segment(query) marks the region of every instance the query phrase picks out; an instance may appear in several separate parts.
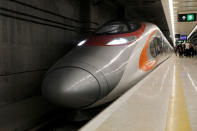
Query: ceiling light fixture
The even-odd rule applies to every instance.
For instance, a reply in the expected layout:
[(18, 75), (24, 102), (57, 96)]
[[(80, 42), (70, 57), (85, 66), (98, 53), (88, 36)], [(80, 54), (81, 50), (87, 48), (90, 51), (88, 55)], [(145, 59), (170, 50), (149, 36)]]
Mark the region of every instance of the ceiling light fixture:
[(188, 36), (188, 40), (190, 38), (193, 33), (197, 31), (197, 24), (192, 31)]
[(172, 31), (172, 37), (174, 45), (175, 45), (175, 32), (174, 19), (174, 15), (173, 4), (173, 0), (169, 0), (169, 4), (170, 14), (171, 21)]

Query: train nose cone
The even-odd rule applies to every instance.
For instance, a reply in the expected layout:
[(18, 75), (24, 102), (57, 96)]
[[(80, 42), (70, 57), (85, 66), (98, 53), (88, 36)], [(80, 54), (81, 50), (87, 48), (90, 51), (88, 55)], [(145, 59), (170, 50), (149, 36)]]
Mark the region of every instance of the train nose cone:
[(82, 69), (78, 68), (60, 68), (62, 69), (57, 69), (49, 73), (48, 74), (44, 80), (42, 88), (43, 95), (50, 101), (55, 104), (66, 107), (73, 108), (78, 108), (87, 107), (87, 106), (92, 104), (98, 99), (100, 91), (99, 88), (99, 84), (95, 77), (93, 76), (88, 72)]

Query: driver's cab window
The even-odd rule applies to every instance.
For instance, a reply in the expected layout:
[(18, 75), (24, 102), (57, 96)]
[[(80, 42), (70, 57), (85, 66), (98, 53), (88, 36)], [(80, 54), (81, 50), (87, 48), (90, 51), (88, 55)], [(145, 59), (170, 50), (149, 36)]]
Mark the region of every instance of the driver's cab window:
[(155, 37), (154, 37), (150, 43), (150, 52), (153, 58), (154, 57), (155, 57), (161, 53), (162, 53), (162, 42), (159, 38)]
[(104, 26), (95, 32), (97, 34), (112, 34), (123, 33), (128, 32), (128, 28), (126, 24), (117, 22), (113, 22), (115, 23), (111, 23), (105, 26)]

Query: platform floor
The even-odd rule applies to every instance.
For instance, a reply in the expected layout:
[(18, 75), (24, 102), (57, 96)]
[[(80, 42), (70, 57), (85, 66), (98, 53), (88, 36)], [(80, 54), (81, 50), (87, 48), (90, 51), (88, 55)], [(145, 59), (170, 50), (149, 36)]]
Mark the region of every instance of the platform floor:
[(87, 131), (91, 130), (102, 131), (167, 131), (197, 131), (197, 58), (179, 58), (175, 56), (172, 56), (146, 77), (107, 108), (82, 128), (81, 127), (81, 131)]

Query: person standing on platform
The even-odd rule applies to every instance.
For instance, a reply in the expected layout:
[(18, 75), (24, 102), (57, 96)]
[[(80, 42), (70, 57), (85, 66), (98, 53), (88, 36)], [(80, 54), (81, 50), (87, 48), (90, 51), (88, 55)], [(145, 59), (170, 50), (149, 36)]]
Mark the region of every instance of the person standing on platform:
[(178, 51), (178, 47), (176, 45), (174, 48), (175, 55), (177, 56)]
[(182, 44), (181, 44), (177, 46), (177, 48), (179, 55), (180, 58), (183, 58), (184, 51), (183, 50)]
[(186, 47), (185, 42), (182, 43), (183, 53), (185, 52), (185, 45)]
[(190, 56), (191, 57), (195, 56), (194, 55), (194, 48), (192, 44), (190, 44), (190, 50), (189, 48)]
[(187, 42), (185, 45), (185, 53), (186, 57), (190, 57), (190, 44)]

